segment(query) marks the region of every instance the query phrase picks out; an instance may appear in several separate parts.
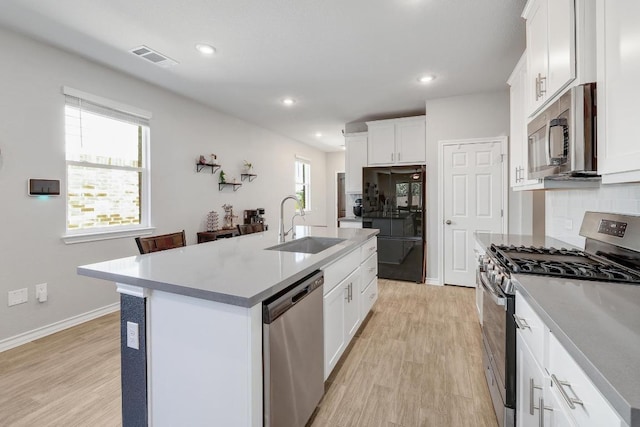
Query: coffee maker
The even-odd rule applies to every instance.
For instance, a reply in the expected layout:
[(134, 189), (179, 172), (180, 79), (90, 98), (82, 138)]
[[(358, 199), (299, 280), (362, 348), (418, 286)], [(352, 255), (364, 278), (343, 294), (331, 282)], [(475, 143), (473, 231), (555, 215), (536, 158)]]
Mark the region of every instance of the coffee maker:
[(264, 224), (264, 220), (265, 208), (258, 208), (254, 210), (245, 210), (244, 213), (244, 219), (243, 217), (244, 224)]

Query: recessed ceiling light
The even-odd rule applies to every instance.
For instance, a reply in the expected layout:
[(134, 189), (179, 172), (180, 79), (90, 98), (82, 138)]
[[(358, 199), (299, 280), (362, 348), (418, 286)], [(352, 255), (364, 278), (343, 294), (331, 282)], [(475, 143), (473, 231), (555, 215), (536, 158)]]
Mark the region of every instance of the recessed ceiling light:
[(197, 44), (195, 47), (201, 54), (209, 56), (215, 54), (216, 51), (214, 47), (210, 45), (206, 44)]
[(291, 106), (295, 104), (296, 102), (296, 100), (292, 98), (284, 98), (282, 101), (283, 104), (287, 106)]
[(435, 76), (431, 75), (424, 75), (420, 77), (419, 76), (418, 81), (421, 83), (428, 83), (434, 80), (435, 78)]
[(321, 132), (317, 132), (316, 131), (315, 136), (318, 138), (322, 137), (322, 133)]

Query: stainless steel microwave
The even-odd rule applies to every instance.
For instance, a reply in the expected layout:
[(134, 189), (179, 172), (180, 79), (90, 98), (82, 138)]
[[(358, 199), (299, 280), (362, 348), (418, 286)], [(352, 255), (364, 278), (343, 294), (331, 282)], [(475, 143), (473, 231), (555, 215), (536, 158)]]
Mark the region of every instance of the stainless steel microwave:
[(572, 176), (593, 176), (597, 175), (596, 150), (596, 83), (590, 83), (573, 87), (547, 108), (528, 124), (528, 178), (542, 178), (559, 175)]

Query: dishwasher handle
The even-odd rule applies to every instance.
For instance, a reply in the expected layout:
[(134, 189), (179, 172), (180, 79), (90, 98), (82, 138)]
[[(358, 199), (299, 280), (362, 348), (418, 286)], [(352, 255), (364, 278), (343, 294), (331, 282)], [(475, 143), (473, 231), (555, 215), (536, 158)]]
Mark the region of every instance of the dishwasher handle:
[(269, 324), (279, 317), (318, 288), (321, 288), (324, 282), (324, 276), (322, 271), (318, 270), (286, 288), (263, 302), (263, 324)]

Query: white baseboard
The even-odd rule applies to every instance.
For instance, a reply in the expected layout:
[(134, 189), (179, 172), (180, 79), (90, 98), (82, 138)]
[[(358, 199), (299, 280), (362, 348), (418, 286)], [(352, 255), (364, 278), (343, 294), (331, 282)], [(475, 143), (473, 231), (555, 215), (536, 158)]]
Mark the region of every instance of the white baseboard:
[(432, 285), (436, 285), (441, 286), (444, 284), (440, 283), (440, 282), (439, 278), (426, 278), (425, 280), (425, 284)]
[(5, 351), (44, 337), (105, 315), (120, 310), (120, 302), (109, 305), (44, 326), (0, 341), (0, 352)]

